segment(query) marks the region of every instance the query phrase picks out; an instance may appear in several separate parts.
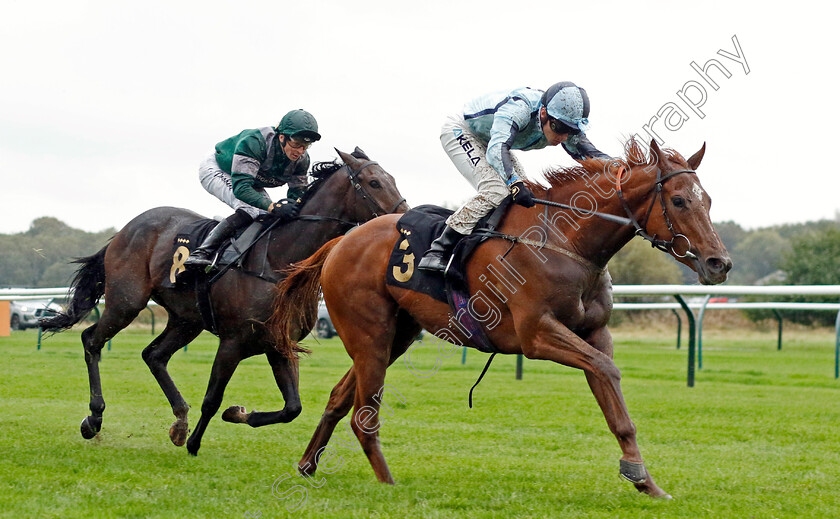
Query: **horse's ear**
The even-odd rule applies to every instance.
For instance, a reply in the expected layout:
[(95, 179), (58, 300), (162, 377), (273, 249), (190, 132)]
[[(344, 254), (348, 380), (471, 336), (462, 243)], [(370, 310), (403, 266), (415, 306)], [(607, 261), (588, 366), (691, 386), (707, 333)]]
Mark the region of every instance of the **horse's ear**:
[(657, 142), (656, 143), (656, 139), (652, 139), (650, 145), (650, 149), (653, 154), (655, 154), (658, 158), (661, 154), (661, 150)]
[(651, 158), (654, 162), (654, 164), (664, 164), (666, 161), (662, 151), (657, 142), (655, 138), (652, 139), (650, 144)]
[(341, 151), (336, 148), (334, 148), (337, 153), (344, 163), (352, 168), (357, 168), (360, 161), (357, 158), (350, 154), (345, 153)]
[(359, 159), (366, 160), (370, 160), (366, 153), (360, 148), (357, 145), (351, 155)]
[(706, 147), (706, 143), (704, 142), (700, 150), (690, 157), (687, 161), (688, 165), (692, 170), (696, 170), (700, 164), (704, 156), (705, 151)]

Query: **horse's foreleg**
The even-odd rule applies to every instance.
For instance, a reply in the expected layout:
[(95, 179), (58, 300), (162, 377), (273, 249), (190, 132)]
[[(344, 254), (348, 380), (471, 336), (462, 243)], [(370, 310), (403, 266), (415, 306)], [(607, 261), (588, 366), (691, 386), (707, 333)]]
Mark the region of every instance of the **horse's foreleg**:
[[(624, 454), (620, 464), (620, 474), (634, 484), (638, 490), (655, 497), (671, 497), (656, 485), (643, 463), (636, 439), (636, 430), (631, 421), (628, 435), (628, 429), (614, 429), (612, 423), (618, 422), (627, 414), (626, 420), (630, 420), (623, 397), (618, 380), (615, 381), (615, 392), (609, 390), (601, 380), (590, 371), (585, 371), (585, 375), (591, 390), (603, 412), (612, 431), (616, 437)], [(611, 359), (613, 358), (613, 345), (611, 335), (606, 327), (594, 331), (587, 339), (587, 342)], [(621, 408), (605, 407), (605, 402), (615, 402), (617, 398)], [(610, 420), (610, 414), (618, 416), (615, 420)], [(633, 458), (627, 453), (634, 453)]]
[(671, 497), (656, 485), (645, 467), (636, 439), (636, 430), (625, 404), (620, 386), (620, 373), (612, 359), (612, 346), (610, 334), (605, 328), (594, 333), (588, 339), (592, 344), (584, 340), (550, 316), (542, 316), (535, 328), (537, 333), (523, 341), (523, 353), (529, 358), (551, 360), (558, 363), (583, 370), (592, 391), (604, 415), (611, 432), (615, 435), (623, 454), (621, 459), (620, 470), (621, 475), (633, 482), (638, 489), (655, 497)]
[(265, 353), (274, 375), (275, 380), (283, 396), (285, 404), (282, 410), (271, 412), (260, 412), (254, 411), (248, 414), (243, 406), (232, 406), (225, 410), (222, 416), (222, 420), (233, 423), (246, 423), (254, 428), (279, 423), (288, 423), (295, 419), (300, 413), (302, 409), (298, 387), (298, 359), (291, 361), (280, 354), (275, 349), (271, 348)]
[(201, 415), (195, 429), (187, 441), (187, 449), (190, 454), (196, 455), (200, 447), (202, 437), (209, 422), (219, 409), (223, 398), (225, 388), (242, 358), (237, 342), (232, 340), (222, 340), (215, 358), (208, 387), (201, 408)]
[(169, 402), (176, 419), (170, 428), (169, 435), (173, 444), (177, 446), (184, 445), (189, 431), (188, 426), (188, 416), (189, 406), (182, 396), (167, 370), (168, 362), (174, 353), (197, 337), (202, 330), (201, 326), (194, 323), (178, 319), (171, 315), (163, 332), (148, 345), (142, 352), (143, 358), (163, 391)]

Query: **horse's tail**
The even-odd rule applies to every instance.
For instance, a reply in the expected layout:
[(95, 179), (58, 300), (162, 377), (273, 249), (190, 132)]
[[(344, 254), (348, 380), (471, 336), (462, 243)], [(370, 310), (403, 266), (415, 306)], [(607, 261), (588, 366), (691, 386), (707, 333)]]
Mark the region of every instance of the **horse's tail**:
[(39, 323), (42, 329), (54, 332), (60, 332), (68, 329), (82, 320), (98, 303), (105, 291), (105, 264), (104, 259), (108, 244), (94, 255), (77, 259), (72, 262), (81, 264), (74, 276), (70, 289), (73, 295), (71, 301), (66, 310), (52, 317), (41, 319)]
[(330, 253), (344, 236), (340, 236), (328, 242), (309, 258), (293, 264), (285, 271), (286, 277), (277, 285), (278, 293), (275, 299), (273, 312), (266, 324), (271, 332), (278, 352), (291, 359), (297, 357), (299, 352), (310, 353), (309, 350), (298, 345), (298, 341), (314, 327), (317, 317), (318, 299), (322, 269)]

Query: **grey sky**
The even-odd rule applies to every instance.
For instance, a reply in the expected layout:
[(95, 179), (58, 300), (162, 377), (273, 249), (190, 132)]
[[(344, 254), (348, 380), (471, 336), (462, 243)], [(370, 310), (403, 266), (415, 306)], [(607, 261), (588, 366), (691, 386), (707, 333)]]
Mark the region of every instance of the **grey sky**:
[[(399, 188), (411, 204), (464, 201), (473, 192), (445, 156), (438, 139), (440, 124), (467, 100), (482, 93), (521, 86), (544, 89), (556, 81), (571, 80), (587, 89), (592, 103), (590, 139), (603, 151), (617, 156), (626, 137), (639, 132), (670, 101), (689, 117), (676, 132), (665, 129), (662, 120), (653, 125), (669, 146), (689, 157), (705, 140), (708, 148), (699, 177), (714, 201), (711, 217), (752, 227), (833, 217), (839, 207), (834, 159), (839, 111), (835, 93), (837, 34), (826, 4), (806, 1), (774, 8), (775, 2), (533, 2), (516, 4), (508, 1), (456, 2), (276, 1), (265, 2), (6, 2), (0, 10), (4, 23), (0, 33), (0, 176), (1, 233), (23, 232), (37, 216), (52, 216), (90, 232), (120, 226), (146, 209), (162, 205), (187, 207), (208, 216), (229, 214), (231, 210), (201, 189), (196, 168), (217, 142), (247, 128), (274, 125), (288, 109), (305, 108), (317, 117), (324, 138), (311, 149), (313, 161), (335, 159), (334, 147), (349, 151), (357, 144), (395, 176)], [(517, 154), (533, 179), (551, 165), (570, 165), (572, 161), (559, 147)], [(706, 87), (702, 119), (676, 94), (691, 80)], [(720, 88), (714, 91), (690, 66), (692, 61), (702, 67), (709, 59), (717, 59), (732, 76), (709, 72)], [(736, 36), (748, 67), (718, 53), (719, 49), (734, 55)], [(270, 191), (274, 199), (286, 195), (282, 188)]]

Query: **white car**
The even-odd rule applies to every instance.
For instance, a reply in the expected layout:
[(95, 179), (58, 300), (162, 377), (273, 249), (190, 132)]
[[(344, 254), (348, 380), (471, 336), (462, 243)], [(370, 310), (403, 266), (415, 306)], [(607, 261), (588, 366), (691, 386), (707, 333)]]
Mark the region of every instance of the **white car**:
[(19, 300), (10, 302), (10, 325), (13, 330), (22, 330), (28, 328), (36, 328), (40, 325), (38, 322), (40, 318), (53, 316), (62, 311), (62, 307), (58, 304), (54, 303), (52, 299), (39, 299), (35, 300)]
[(313, 332), (318, 338), (331, 338), (337, 334), (324, 302), (321, 299), (318, 306), (318, 317), (315, 328)]

